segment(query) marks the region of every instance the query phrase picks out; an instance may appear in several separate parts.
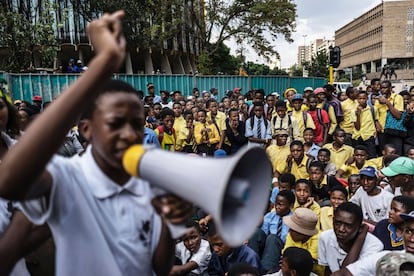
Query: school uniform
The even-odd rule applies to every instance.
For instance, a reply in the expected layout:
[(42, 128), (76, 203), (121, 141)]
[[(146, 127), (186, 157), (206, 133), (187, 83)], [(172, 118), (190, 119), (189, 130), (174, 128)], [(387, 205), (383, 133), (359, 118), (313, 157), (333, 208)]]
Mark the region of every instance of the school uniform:
[(182, 264), (185, 264), (191, 262), (197, 263), (198, 267), (190, 272), (194, 274), (192, 275), (197, 275), (208, 276), (207, 269), (212, 255), (209, 242), (207, 240), (201, 239), (200, 247), (196, 252), (192, 253), (185, 247), (184, 242), (180, 242), (176, 245), (175, 252), (175, 256), (180, 260)]
[(375, 226), (373, 233), (383, 244), (384, 246), (384, 250), (403, 250), (404, 248), (404, 243), (403, 238), (402, 236), (398, 237), (396, 233), (397, 229), (396, 225), (394, 224), (389, 223), (388, 219), (384, 219), (384, 220), (379, 221)]
[(334, 163), (337, 169), (342, 167), (344, 164), (346, 160), (353, 156), (354, 150), (352, 147), (344, 144), (343, 146), (338, 149), (334, 149), (333, 143), (328, 143), (323, 146), (323, 148), (330, 150), (331, 154), (330, 162)]
[(149, 183), (141, 179), (132, 177), (121, 187), (102, 172), (92, 155), (92, 146), (89, 146), (83, 155), (70, 158), (54, 157), (48, 165), (47, 169), (53, 180), (48, 203), (45, 197), (20, 203), (23, 212), (33, 223), (38, 224), (48, 223), (53, 235), (56, 246), (56, 275), (154, 275), (152, 268), (152, 257), (157, 247), (161, 233), (162, 221), (150, 202), (153, 196)]
[[(330, 268), (331, 272), (335, 272), (341, 268), (343, 260), (344, 260), (348, 253), (342, 249), (339, 245), (335, 234), (333, 229), (322, 232), (320, 235), (318, 246), (318, 264), (323, 266), (327, 266)], [(366, 237), (359, 256), (358, 260), (376, 253), (383, 250), (383, 246), (380, 240), (370, 233), (367, 233)], [(358, 273), (353, 275), (359, 275)]]

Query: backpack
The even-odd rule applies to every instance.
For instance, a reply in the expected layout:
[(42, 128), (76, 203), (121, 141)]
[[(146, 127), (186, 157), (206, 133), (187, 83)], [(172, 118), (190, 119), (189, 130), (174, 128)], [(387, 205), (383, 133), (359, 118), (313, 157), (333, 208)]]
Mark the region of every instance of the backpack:
[[(250, 125), (252, 130), (253, 130), (254, 122), (254, 116), (251, 116), (250, 119)], [(268, 122), (266, 118), (264, 116), (263, 118), (265, 126), (266, 131), (267, 130), (268, 124)]]
[(74, 140), (75, 138), (70, 136), (66, 136), (64, 141), (60, 148), (58, 149), (57, 154), (66, 157), (70, 157), (77, 154), (77, 152), (76, 148), (74, 144)]
[[(163, 126), (159, 126), (155, 129), (157, 129), (159, 133), (158, 135), (158, 139), (161, 146), (162, 144), (162, 143), (164, 136), (164, 128)], [(175, 129), (173, 128), (171, 128), (173, 136), (174, 136), (174, 140), (176, 140)]]
[[(302, 115), (304, 123), (305, 129), (307, 125), (307, 118), (308, 120), (307, 116), (307, 112), (306, 111), (302, 111)], [(290, 111), (286, 114), (291, 115), (292, 115), (292, 111)], [(273, 123), (274, 124), (275, 122), (275, 117)]]

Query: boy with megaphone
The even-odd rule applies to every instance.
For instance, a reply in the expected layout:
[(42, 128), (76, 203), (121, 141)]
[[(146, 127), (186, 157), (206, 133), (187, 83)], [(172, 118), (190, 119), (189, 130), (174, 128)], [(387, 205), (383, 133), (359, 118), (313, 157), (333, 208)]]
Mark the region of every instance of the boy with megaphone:
[[(21, 203), (22, 210), (31, 221), (36, 224), (48, 223), (55, 240), (57, 253), (56, 268), (57, 275), (154, 275), (167, 275), (172, 265), (175, 242), (171, 237), (165, 222), (182, 223), (191, 215), (192, 205), (172, 196), (153, 201), (155, 208), (151, 205), (152, 194), (149, 183), (141, 179), (131, 177), (122, 166), (123, 155), (130, 145), (143, 142), (145, 120), (144, 109), (136, 90), (124, 82), (109, 80), (113, 72), (119, 69), (124, 62), (126, 43), (122, 33), (121, 20), (125, 12), (119, 11), (112, 14), (104, 14), (101, 19), (92, 21), (88, 29), (91, 41), (97, 54), (89, 65), (89, 69), (75, 82), (34, 121), (19, 142), (7, 153), (0, 166), (0, 196), (10, 200), (34, 199)], [(69, 159), (54, 156), (67, 133), (83, 112), (83, 119), (80, 128), (83, 135), (90, 143), (84, 154)]]

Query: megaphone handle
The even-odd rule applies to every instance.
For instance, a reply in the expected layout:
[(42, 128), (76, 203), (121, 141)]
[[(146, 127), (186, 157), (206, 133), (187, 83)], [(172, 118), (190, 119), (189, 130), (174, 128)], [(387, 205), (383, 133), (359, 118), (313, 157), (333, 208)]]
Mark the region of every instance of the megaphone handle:
[(169, 222), (167, 222), (167, 225), (173, 239), (177, 239), (180, 238), (189, 231), (189, 228), (187, 228), (183, 225), (179, 224), (180, 225), (173, 224)]

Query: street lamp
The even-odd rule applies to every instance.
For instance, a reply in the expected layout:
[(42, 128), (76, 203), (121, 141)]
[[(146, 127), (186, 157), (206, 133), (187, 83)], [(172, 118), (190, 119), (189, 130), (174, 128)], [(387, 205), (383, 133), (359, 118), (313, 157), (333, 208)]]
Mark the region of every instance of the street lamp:
[(304, 40), (304, 46), (306, 46), (306, 40), (307, 34), (303, 34), (305, 35), (302, 35)]

